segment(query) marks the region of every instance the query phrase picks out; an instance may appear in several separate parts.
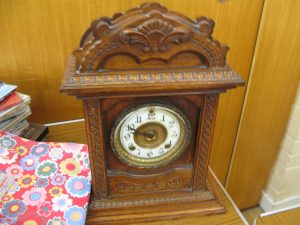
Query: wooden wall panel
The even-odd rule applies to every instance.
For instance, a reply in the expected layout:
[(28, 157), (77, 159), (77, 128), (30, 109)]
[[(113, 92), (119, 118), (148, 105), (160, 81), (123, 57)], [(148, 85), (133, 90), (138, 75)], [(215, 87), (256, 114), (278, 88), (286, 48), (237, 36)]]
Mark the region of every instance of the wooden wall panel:
[(230, 195), (240, 208), (246, 208), (257, 204), (259, 200), (261, 192), (265, 186), (271, 169), (277, 154), (285, 130), (292, 104), (293, 103), (300, 78), (300, 9), (300, 1), (296, 0), (281, 1), (267, 0), (265, 2), (254, 58), (253, 67), (251, 71), (247, 94), (240, 127), (231, 168), (228, 178), (226, 187)]
[[(51, 0), (0, 0), (0, 21), (1, 33), (0, 38), (1, 60), (0, 68), (1, 80), (19, 85), (19, 91), (29, 94), (32, 98), (31, 106), (33, 111), (31, 121), (46, 123), (74, 119), (82, 117), (82, 104), (74, 98), (65, 95), (58, 92), (67, 58), (70, 53), (79, 43), (80, 37), (93, 20), (101, 16), (112, 16), (115, 12), (124, 11), (144, 2), (145, 0)], [(215, 20), (216, 24), (213, 37), (229, 45), (231, 49), (228, 55), (228, 63), (247, 81), (249, 72), (259, 24), (263, 0), (252, 1), (248, 0), (241, 1), (237, 0), (220, 1), (216, 0), (187, 0), (183, 1), (165, 0), (158, 1), (172, 10), (180, 12), (194, 18), (200, 15), (205, 15)], [(215, 131), (211, 161), (211, 165), (221, 181), (225, 181), (234, 143), (244, 96), (245, 88), (238, 88), (221, 97)]]

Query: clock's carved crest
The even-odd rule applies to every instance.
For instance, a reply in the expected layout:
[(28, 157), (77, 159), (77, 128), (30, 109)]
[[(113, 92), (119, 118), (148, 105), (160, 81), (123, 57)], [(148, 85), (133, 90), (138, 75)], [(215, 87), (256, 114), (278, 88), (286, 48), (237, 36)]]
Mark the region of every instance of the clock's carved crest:
[(80, 43), (80, 48), (74, 51), (73, 54), (76, 58), (76, 69), (77, 73), (89, 73), (107, 71), (106, 65), (115, 55), (125, 55), (135, 61), (136, 65), (140, 65), (151, 60), (157, 60), (162, 62), (167, 69), (172, 60), (181, 54), (187, 53), (200, 60), (193, 66), (218, 67), (226, 67), (225, 59), (228, 47), (213, 39), (211, 35), (213, 31), (214, 23), (212, 20), (205, 17), (201, 17), (194, 20), (177, 13), (169, 11), (164, 7), (156, 3), (147, 3), (124, 13), (115, 14), (112, 18), (105, 17), (95, 20), (83, 36)]
[(183, 27), (176, 27), (170, 24), (170, 23), (159, 18), (152, 18), (154, 19), (147, 20), (136, 28), (132, 28), (124, 30), (120, 33), (120, 40), (124, 43), (128, 43), (128, 44), (137, 46), (142, 48), (144, 52), (149, 52), (151, 51), (156, 52), (158, 51), (163, 52), (167, 50), (169, 45), (182, 43), (188, 40), (191, 36), (191, 32)]

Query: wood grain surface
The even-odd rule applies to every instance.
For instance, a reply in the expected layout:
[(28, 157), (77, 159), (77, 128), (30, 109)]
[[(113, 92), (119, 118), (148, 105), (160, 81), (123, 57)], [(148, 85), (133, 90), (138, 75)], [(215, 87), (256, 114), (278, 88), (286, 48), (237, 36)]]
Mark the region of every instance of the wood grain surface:
[(262, 217), (260, 217), (256, 220), (256, 224), (259, 225), (299, 225), (300, 219), (300, 208), (295, 208), (297, 209), (292, 209), (287, 211), (281, 212), (274, 214)]
[(259, 206), (256, 206), (254, 207), (243, 210), (242, 209), (242, 213), (245, 218), (250, 225), (252, 225), (254, 221), (258, 218), (260, 214), (264, 212)]
[(47, 136), (47, 141), (65, 142), (69, 142), (87, 144), (87, 139), (85, 126), (85, 122), (83, 121), (81, 122), (77, 122), (59, 125), (49, 127), (49, 132)]
[(285, 131), (290, 112), (296, 93), (300, 77), (300, 55), (299, 57), (300, 45), (299, 39), (300, 35), (300, 1), (274, 1), (266, 0), (264, 7), (257, 45), (254, 57), (254, 61), (246, 99), (235, 149), (233, 162), (226, 186), (227, 190), (240, 208), (247, 208), (257, 204), (268, 179), (269, 173), (276, 158), (283, 135)]
[[(33, 111), (30, 121), (45, 123), (82, 118), (83, 112), (80, 101), (58, 92), (68, 56), (74, 48), (79, 46), (80, 37), (93, 20), (101, 16), (111, 16), (116, 12), (124, 11), (145, 2), (144, 0), (105, 0), (101, 1), (91, 0), (80, 0), (76, 1), (66, 0), (62, 1), (56, 0), (46, 0), (42, 1), (36, 0), (0, 0), (0, 24), (1, 28), (0, 45), (1, 53), (0, 58), (1, 62), (0, 66), (1, 80), (18, 85), (21, 92), (31, 95), (32, 99), (31, 107)], [(262, 8), (263, 0), (253, 1), (240, 1), (236, 0), (224, 1), (189, 0), (183, 1), (157, 0), (171, 10), (180, 12), (194, 18), (201, 16), (206, 16), (215, 20), (216, 24), (214, 32), (214, 37), (230, 46), (227, 63), (247, 81), (249, 73)], [(211, 160), (211, 164), (221, 181), (225, 181), (234, 143), (245, 92), (245, 88), (239, 88), (221, 97), (217, 118)]]

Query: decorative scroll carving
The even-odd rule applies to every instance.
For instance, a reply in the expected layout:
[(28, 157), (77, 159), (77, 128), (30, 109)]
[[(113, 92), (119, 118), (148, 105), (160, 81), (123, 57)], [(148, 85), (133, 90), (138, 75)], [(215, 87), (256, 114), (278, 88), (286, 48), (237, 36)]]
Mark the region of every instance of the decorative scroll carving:
[(102, 136), (103, 135), (102, 128), (102, 124), (100, 121), (99, 116), (101, 116), (101, 112), (99, 110), (99, 100), (85, 100), (84, 103), (85, 109), (87, 116), (86, 115), (88, 125), (89, 133), (88, 131), (89, 139), (89, 147), (90, 157), (92, 157), (91, 162), (91, 167), (93, 179), (92, 178), (93, 185), (94, 199), (102, 199), (107, 197), (107, 181), (106, 177), (105, 158)]
[(182, 177), (173, 177), (166, 180), (157, 181), (153, 181), (141, 183), (140, 184), (127, 181), (117, 183), (114, 187), (112, 191), (119, 194), (129, 193), (150, 192), (154, 192), (170, 190), (176, 190), (184, 188), (188, 188), (190, 185), (186, 183)]
[(218, 94), (209, 94), (211, 95), (206, 95), (205, 102), (203, 109), (203, 114), (202, 118), (203, 118), (201, 125), (201, 130), (198, 131), (199, 133), (197, 148), (196, 150), (194, 164), (194, 173), (193, 190), (203, 190), (205, 187), (208, 167), (209, 155), (210, 155), (211, 143), (212, 138), (215, 119), (217, 107), (218, 99)]
[(171, 44), (177, 44), (182, 43), (186, 41), (191, 37), (191, 33), (187, 29), (183, 27), (176, 27), (168, 22), (160, 18), (152, 18), (154, 19), (147, 20), (143, 23), (137, 27), (133, 29), (126, 29), (120, 32), (120, 40), (124, 43), (137, 46), (137, 47), (142, 48), (143, 52), (148, 52), (152, 51), (156, 52), (158, 51), (162, 52), (166, 51)]
[(73, 54), (76, 58), (76, 69), (77, 73), (83, 73), (98, 72), (103, 70), (104, 62), (110, 58), (110, 56), (120, 54), (127, 54), (133, 57), (139, 64), (152, 59), (161, 60), (167, 63), (176, 55), (183, 52), (193, 52), (206, 62), (206, 67), (226, 67), (225, 59), (228, 48), (212, 38), (214, 23), (211, 19), (200, 17), (194, 20), (177, 13), (169, 11), (164, 7), (156, 3), (147, 3), (124, 13), (117, 14), (112, 18), (105, 17), (94, 21), (91, 26), (85, 33), (82, 38), (80, 44), (80, 48), (74, 51)]

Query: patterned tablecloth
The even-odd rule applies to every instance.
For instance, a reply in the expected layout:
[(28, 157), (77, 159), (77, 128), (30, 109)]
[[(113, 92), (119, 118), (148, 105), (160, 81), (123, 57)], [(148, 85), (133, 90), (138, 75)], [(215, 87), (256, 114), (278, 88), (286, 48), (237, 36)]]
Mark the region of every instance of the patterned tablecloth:
[(1, 176), (0, 183), (0, 224), (4, 225), (8, 224), (37, 225), (51, 225), (84, 224), (86, 215), (91, 185), (91, 180), (87, 145), (70, 143), (40, 142), (36, 142), (21, 138), (4, 132), (0, 132), (0, 172)]

